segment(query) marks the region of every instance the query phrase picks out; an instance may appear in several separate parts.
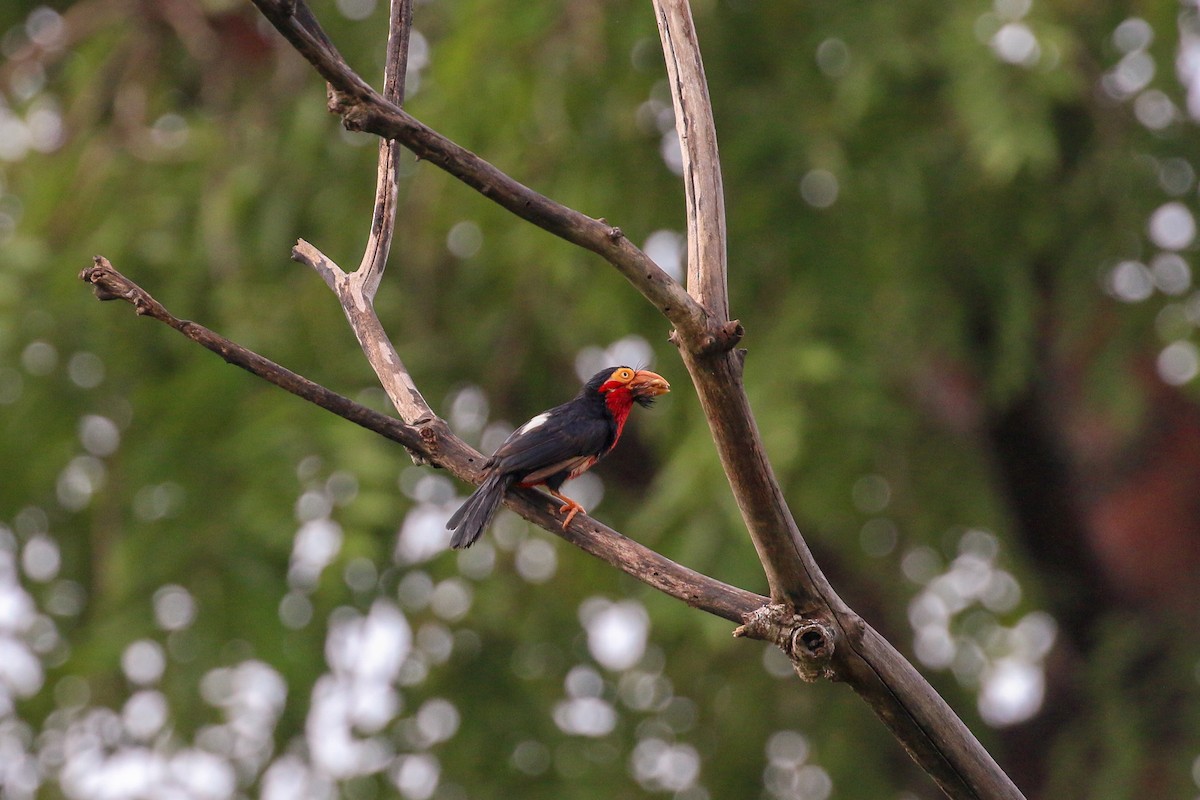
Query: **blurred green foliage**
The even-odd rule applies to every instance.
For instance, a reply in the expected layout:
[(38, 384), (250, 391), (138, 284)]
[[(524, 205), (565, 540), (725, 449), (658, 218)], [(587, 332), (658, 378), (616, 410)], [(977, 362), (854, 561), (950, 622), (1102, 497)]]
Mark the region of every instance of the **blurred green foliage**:
[[(289, 699), (273, 735), (277, 753), (302, 753), (310, 696), (326, 666), (327, 621), (340, 607), (366, 611), (420, 571), (435, 585), (457, 576), (470, 554), (399, 564), (392, 553), (420, 476), (400, 448), (266, 386), (120, 304), (98, 304), (75, 276), (99, 252), (180, 316), (196, 320), (329, 387), (382, 409), (381, 395), (328, 288), (287, 256), (301, 236), (349, 268), (359, 258), (370, 218), (376, 142), (341, 130), (316, 75), (241, 3), (60, 2), (63, 38), (29, 57), (33, 1), (2, 7), (4, 114), (26, 120), (37, 107), (58, 115), (62, 133), (0, 164), (0, 520), (13, 553), (46, 534), (62, 551), (56, 575), (23, 583), (43, 608), (78, 590), (83, 604), (52, 616), (60, 638), (43, 653), (45, 683), (12, 712), (36, 735), (84, 678), (90, 705), (120, 709), (133, 690), (120, 662), (131, 641), (160, 641), (169, 657), (159, 686), (172, 712), (156, 747), (179, 747), (220, 716), (198, 689), (212, 669), (260, 658), (284, 677)], [(1197, 137), (1172, 66), (1189, 21), (1176, 3), (849, 3), (705, 0), (694, 7), (718, 129), (728, 206), (731, 307), (747, 328), (747, 388), (786, 496), (842, 594), (906, 654), (914, 651), (907, 605), (920, 589), (907, 555), (930, 556), (935, 574), (955, 558), (965, 529), (989, 530), (1000, 544), (993, 564), (1016, 577), (1022, 594), (985, 624), (1010, 626), (1034, 609), (1055, 614), (1052, 581), (1017, 532), (1019, 512), (998, 481), (986, 427), (1042, 381), (1047, 352), (1080, 353), (1081, 390), (1097, 413), (1132, 429), (1148, 399), (1114, 364), (1160, 347), (1153, 321), (1166, 299), (1122, 306), (1104, 288), (1117, 261), (1150, 258), (1145, 220), (1168, 196), (1160, 182), (1163, 159), (1194, 157)], [(454, 652), (402, 687), (403, 707), (381, 736), (398, 751), (432, 751), (442, 769), (437, 797), (658, 797), (631, 765), (637, 743), (655, 738), (696, 748), (700, 776), (676, 797), (825, 797), (830, 790), (812, 769), (795, 785), (767, 767), (774, 733), (800, 731), (837, 798), (932, 797), (936, 793), (864, 705), (839, 685), (801, 685), (756, 644), (732, 640), (728, 625), (663, 597), (510, 518), (499, 523), (494, 569), (470, 578), (471, 608), (459, 616), (401, 602), (413, 629), (450, 631)], [(676, 391), (631, 424), (632, 437), (598, 471), (606, 490), (597, 517), (687, 566), (758, 592), (766, 585), (661, 317), (600, 260), (520, 222), (425, 163), (405, 162), (393, 256), (376, 307), (424, 394), (443, 415), (463, 386), (482, 388), (493, 420), (516, 423), (575, 392), (578, 352), (641, 336)], [(407, 107), (415, 116), (547, 196), (618, 225), (635, 243), (684, 225), (681, 185), (661, 154), (673, 131), (651, 4), (443, 0), (418, 4), (414, 23), (429, 61), (413, 71)], [(1049, 704), (1068, 691), (1077, 719), (991, 730), (975, 708), (977, 681), (925, 670), (1030, 796), (1107, 798), (1193, 794), (1199, 724), (1166, 724), (1136, 709), (1196, 708), (1195, 638), (1171, 639), (1147, 683), (1122, 621), (1158, 630), (1155, 612), (1096, 597), (1104, 621), (1046, 661)], [(619, 720), (598, 738), (566, 735), (554, 719), (571, 668), (594, 663), (578, 610), (592, 596), (638, 599), (650, 613), (649, 646), (639, 670), (664, 677), (677, 704), (638, 710), (617, 700), (622, 674), (597, 668)], [(280, 622), (304, 493), (331, 496), (338, 480), (353, 485), (329, 511), (344, 536), (331, 564), (306, 588), (312, 621), (293, 627)], [(1176, 120), (1156, 130), (1139, 121), (1132, 100), (1101, 88), (1123, 55), (1113, 30), (1135, 15), (1152, 29), (1153, 88), (1176, 102)], [(321, 2), (313, 8), (351, 64), (372, 81), (381, 73), (386, 8)], [(405, 733), (416, 709), (435, 696), (454, 703), (462, 722), (450, 740), (422, 747)], [(153, 597), (163, 585), (180, 585), (196, 600), (195, 622), (168, 633), (155, 621)], [(546, 582), (527, 581), (516, 567), (523, 541), (550, 541), (558, 569)], [(80, 429), (89, 414), (116, 422), (120, 447), (90, 454)], [(393, 780), (382, 770), (337, 785), (348, 798), (391, 796)], [(995, 37), (1009, 23), (1036, 41), (1024, 64), (1005, 60)], [(479, 242), (456, 255), (447, 237), (463, 221), (478, 227)], [(867, 475), (886, 481), (883, 500), (855, 496)], [(82, 496), (63, 483), (91, 473)], [(261, 778), (252, 770), (241, 778), (253, 795)]]

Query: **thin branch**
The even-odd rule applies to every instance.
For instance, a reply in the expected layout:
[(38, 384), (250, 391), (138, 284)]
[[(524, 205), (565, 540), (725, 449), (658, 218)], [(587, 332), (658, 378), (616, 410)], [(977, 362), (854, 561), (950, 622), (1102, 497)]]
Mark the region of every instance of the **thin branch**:
[[(452, 433), (442, 420), (430, 419), (413, 426), (366, 408), (247, 349), (198, 324), (175, 317), (149, 293), (116, 270), (106, 258), (97, 255), (92, 266), (82, 271), (79, 278), (92, 285), (100, 300), (123, 300), (133, 305), (138, 314), (158, 320), (234, 364), (299, 397), (405, 446), (429, 463), (443, 468), (465, 481), (478, 482), (484, 457)], [(505, 505), (527, 520), (554, 533), (592, 555), (621, 570), (654, 589), (708, 613), (738, 623), (768, 600), (756, 594), (723, 583), (676, 563), (587, 516), (578, 516), (563, 532), (558, 501), (536, 490), (526, 489), (506, 494)]]
[(399, 141), (419, 158), (432, 163), (516, 215), (572, 243), (603, 256), (669, 319), (686, 342), (714, 342), (723, 335), (721, 327), (683, 287), (627, 239), (619, 228), (562, 205), (521, 184), (480, 157), (422, 124), (395, 104), (380, 96), (344, 62), (302, 0), (253, 0), (264, 15), (320, 73), (338, 94), (336, 109), (347, 127)]
[(297, 396), (413, 450), (428, 450), (430, 443), (419, 429), (363, 406), (221, 336), (202, 325), (176, 317), (141, 287), (116, 270), (104, 256), (95, 256), (92, 267), (81, 271), (79, 278), (92, 285), (99, 300), (123, 300), (133, 305), (138, 315), (149, 317), (165, 324), (218, 355), (228, 363), (239, 367)]
[(337, 264), (308, 242), (300, 239), (291, 252), (293, 260), (311, 267), (320, 274), (337, 296), (356, 338), (391, 402), (405, 422), (416, 425), (437, 417), (423, 397), (383, 328), (373, 308), (373, 299), (366, 291), (363, 279), (364, 273), (347, 274)]
[(687, 0), (655, 0), (654, 4), (672, 97), (681, 150), (685, 189), (688, 251), (687, 291), (718, 320), (728, 320), (729, 314), (726, 269), (726, 234), (722, 179), (711, 103), (690, 8)]
[[(308, 242), (300, 239), (292, 252), (293, 259), (315, 269), (336, 294), (363, 351), (386, 393), (403, 420), (413, 424), (437, 418), (420, 392), (374, 311), (373, 304), (386, 264), (394, 231), (397, 191), (397, 169), (400, 147), (397, 141), (384, 139), (380, 141), (375, 202), (370, 233), (358, 270), (348, 275), (330, 258)], [(403, 100), (412, 17), (411, 0), (392, 0), (384, 79), (386, 101), (398, 106)], [(318, 51), (335, 56), (332, 61), (349, 70), (308, 10), (296, 8), (296, 15), (288, 20), (302, 28)]]
[[(394, 140), (380, 139), (376, 195), (370, 235), (359, 269), (365, 295), (374, 298), (386, 265), (394, 230), (398, 182), (398, 161), (400, 154), (400, 144)], [(412, 19), (412, 0), (392, 0), (384, 78), (384, 99), (399, 106), (403, 103)]]

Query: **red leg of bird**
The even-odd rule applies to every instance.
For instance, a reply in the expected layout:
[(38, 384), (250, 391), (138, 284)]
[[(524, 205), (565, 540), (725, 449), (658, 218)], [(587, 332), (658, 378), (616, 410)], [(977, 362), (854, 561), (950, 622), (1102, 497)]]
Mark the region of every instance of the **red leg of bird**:
[(562, 529), (565, 530), (576, 515), (582, 512), (586, 515), (586, 509), (575, 501), (553, 490), (549, 490), (552, 495), (563, 503), (559, 510), (559, 513), (568, 512), (565, 520), (562, 525)]

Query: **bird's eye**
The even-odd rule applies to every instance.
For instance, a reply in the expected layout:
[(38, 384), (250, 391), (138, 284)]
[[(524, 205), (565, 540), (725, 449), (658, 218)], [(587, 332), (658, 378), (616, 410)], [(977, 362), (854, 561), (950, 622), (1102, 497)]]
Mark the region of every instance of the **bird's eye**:
[(617, 376), (619, 380), (626, 381), (631, 380), (633, 376), (633, 371), (624, 368), (619, 370)]

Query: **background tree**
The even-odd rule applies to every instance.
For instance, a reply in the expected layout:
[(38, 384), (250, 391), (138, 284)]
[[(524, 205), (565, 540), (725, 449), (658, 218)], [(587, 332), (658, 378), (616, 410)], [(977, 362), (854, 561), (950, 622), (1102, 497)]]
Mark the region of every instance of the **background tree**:
[[(281, 258), (281, 247), (303, 234), (335, 253), (359, 248), (376, 148), (338, 130), (307, 70), (244, 9), (94, 1), (52, 11), (14, 5), (5, 14), (4, 255), (0, 340), (4, 464), (5, 599), (6, 752), (32, 753), (70, 796), (88, 796), (89, 777), (172, 760), (178, 782), (223, 775), (269, 793), (300, 779), (368, 797), (394, 782), (407, 797), (436, 791), (561, 797), (668, 791), (694, 796), (875, 796), (933, 791), (863, 708), (838, 688), (782, 689), (774, 653), (748, 665), (724, 626), (655, 596), (509, 518), (486, 546), (452, 559), (430, 542), (458, 487), (408, 465), (403, 452), (278, 394), (164, 336), (129, 335), (130, 320), (83, 297), (73, 275), (91, 252), (107, 252), (173, 308), (338, 389), (372, 386), (324, 286)], [(1185, 392), (1196, 370), (1190, 278), (1193, 131), (1183, 108), (1192, 20), (1175, 7), (1016, 5), (858, 9), (730, 2), (696, 10), (726, 166), (733, 302), (751, 334), (746, 381), (790, 501), (847, 600), (928, 667), (960, 710), (976, 695), (995, 755), (1032, 797), (1176, 795), (1188, 790), (1197, 747), (1194, 616), (1196, 408)], [(529, 184), (595, 216), (620, 213), (623, 230), (668, 264), (678, 249), (678, 180), (670, 173), (672, 129), (649, 8), (441, 3), (421, 8), (409, 108)], [(377, 307), (422, 386), (466, 439), (483, 442), (571, 389), (602, 347), (671, 364), (661, 320), (586, 256), (511, 220), (427, 168), (409, 165), (400, 200), (404, 285), (383, 286)], [(601, 472), (599, 516), (684, 563), (746, 588), (764, 590), (696, 406), (676, 396)], [(380, 9), (346, 3), (325, 22), (364, 74), (378, 73)], [(322, 664), (325, 642), (396, 640), (414, 630), (412, 653)], [(13, 756), (5, 789), (32, 786), (33, 762)], [(78, 744), (85, 728), (107, 746), (104, 759)]]

